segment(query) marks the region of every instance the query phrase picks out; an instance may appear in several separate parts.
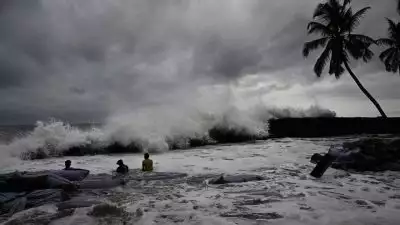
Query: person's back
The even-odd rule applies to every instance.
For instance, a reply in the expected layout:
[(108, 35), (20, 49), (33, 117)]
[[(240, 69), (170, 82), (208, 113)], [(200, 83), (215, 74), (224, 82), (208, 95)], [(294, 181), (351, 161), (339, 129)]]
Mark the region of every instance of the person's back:
[(149, 160), (149, 154), (147, 153), (145, 153), (144, 158), (145, 158), (142, 162), (142, 171), (153, 171), (153, 162), (150, 158)]
[(116, 171), (116, 172), (121, 174), (125, 174), (129, 172), (129, 170), (128, 166), (124, 164), (122, 160), (118, 160), (117, 165), (119, 165)]
[(71, 168), (71, 161), (70, 160), (66, 160), (65, 162), (65, 166), (64, 170), (71, 170), (74, 168)]

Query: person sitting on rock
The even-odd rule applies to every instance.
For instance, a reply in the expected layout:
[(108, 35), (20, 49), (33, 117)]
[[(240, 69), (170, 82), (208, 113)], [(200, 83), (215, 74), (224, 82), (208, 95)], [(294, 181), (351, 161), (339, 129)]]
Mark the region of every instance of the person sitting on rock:
[(149, 160), (149, 153), (145, 153), (144, 156), (144, 160), (142, 162), (142, 171), (153, 171), (153, 162), (150, 158)]
[(129, 170), (128, 166), (124, 164), (122, 160), (121, 159), (117, 161), (117, 165), (119, 165), (116, 171), (117, 173), (121, 174), (125, 174), (129, 172)]

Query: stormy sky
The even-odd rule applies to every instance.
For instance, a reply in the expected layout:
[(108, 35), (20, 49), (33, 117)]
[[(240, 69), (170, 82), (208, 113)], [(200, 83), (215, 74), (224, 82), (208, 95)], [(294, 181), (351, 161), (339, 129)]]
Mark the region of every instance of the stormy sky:
[[(346, 73), (339, 81), (325, 73), (318, 79), (312, 70), (318, 51), (307, 59), (302, 56), (303, 43), (314, 38), (306, 34), (306, 27), (319, 0), (84, 0), (1, 0), (0, 5), (0, 124), (15, 124), (30, 123), (52, 117), (74, 122), (102, 121), (111, 115), (153, 105), (166, 105), (172, 107), (182, 104), (207, 104), (207, 99), (224, 102), (229, 99), (237, 104), (264, 104), (270, 106), (303, 108), (316, 105), (333, 110), (340, 116), (378, 116), (378, 112)], [(389, 116), (400, 116), (400, 75), (385, 72), (384, 67), (377, 57), (382, 49), (374, 46), (375, 57), (370, 63), (352, 62), (352, 66), (363, 84), (379, 102)], [(368, 6), (372, 7), (356, 31), (378, 38), (386, 35), (387, 24), (384, 18), (388, 17), (396, 20), (400, 18), (395, 11), (396, 0), (353, 0), (353, 9)]]

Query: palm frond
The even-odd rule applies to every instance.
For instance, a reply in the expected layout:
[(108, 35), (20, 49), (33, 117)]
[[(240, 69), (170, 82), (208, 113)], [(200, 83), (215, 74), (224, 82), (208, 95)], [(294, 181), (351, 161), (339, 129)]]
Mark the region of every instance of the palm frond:
[(394, 46), (396, 45), (396, 41), (392, 39), (386, 38), (381, 38), (377, 40), (376, 39), (376, 43), (379, 45), (388, 46)]
[(379, 57), (382, 62), (384, 62), (387, 57), (394, 51), (396, 50), (396, 49), (392, 47), (393, 48), (389, 48), (382, 52)]
[(359, 59), (362, 57), (362, 52), (358, 46), (350, 42), (346, 42), (345, 45), (346, 49), (354, 59), (358, 60)]
[(321, 23), (313, 21), (309, 23), (307, 27), (308, 31), (309, 34), (313, 33), (317, 33), (322, 34), (320, 35), (327, 37), (325, 36), (330, 36), (332, 33), (330, 29), (325, 25)]
[(367, 12), (372, 7), (366, 7), (358, 11), (353, 15), (349, 18), (348, 17), (348, 21), (345, 26), (343, 30), (343, 31), (350, 32), (351, 32), (359, 26), (360, 22), (360, 21)]
[(348, 35), (348, 39), (345, 40), (345, 49), (349, 52), (352, 57), (356, 59), (360, 59), (362, 58), (365, 62), (369, 61), (372, 57), (373, 53), (369, 48), (371, 44), (371, 43), (375, 43), (375, 40), (367, 36), (363, 35)]
[(346, 7), (348, 5), (350, 5), (351, 1), (352, 0), (344, 0), (343, 6)]
[(395, 72), (397, 72), (397, 68), (399, 63), (398, 56), (398, 50), (396, 49), (391, 55), (389, 63), (389, 64), (386, 66), (390, 68), (389, 72), (397, 73)]
[(313, 15), (313, 19), (314, 19), (318, 20), (323, 21), (329, 24), (331, 21), (333, 16), (332, 16), (333, 11), (330, 6), (325, 3), (326, 4), (319, 4), (316, 9)]
[(335, 76), (337, 79), (341, 77), (340, 76), (345, 72), (345, 70), (342, 65), (342, 63), (340, 64), (338, 64), (336, 69), (335, 72)]
[(399, 66), (399, 53), (397, 49), (393, 55), (392, 59), (391, 70), (393, 73), (397, 73)]
[(338, 0), (328, 0), (328, 3), (331, 7), (332, 8), (336, 10), (338, 10), (342, 7), (341, 6)]
[(399, 64), (399, 76), (400, 74), (400, 62)]
[(341, 61), (340, 65), (339, 65), (335, 74), (335, 76), (338, 80), (339, 79), (341, 75), (345, 72), (345, 69), (343, 67), (343, 63), (349, 63), (349, 57), (346, 52), (347, 51), (341, 51), (341, 58), (340, 56)]
[(391, 63), (392, 59), (395, 54), (395, 51), (391, 51), (387, 56), (385, 60), (384, 59), (384, 64), (386, 68), (386, 71), (391, 72)]
[(318, 77), (320, 77), (324, 68), (326, 64), (329, 59), (329, 57), (331, 50), (329, 47), (326, 47), (325, 49), (317, 60), (315, 65), (314, 67), (314, 71)]
[(319, 48), (320, 47), (324, 47), (329, 38), (326, 37), (318, 39), (308, 42), (305, 43), (303, 49), (303, 55), (304, 57), (308, 57), (310, 52), (315, 50)]
[(396, 39), (397, 33), (397, 27), (394, 21), (390, 20), (391, 19), (386, 18), (388, 22), (389, 26), (388, 31), (388, 36), (392, 39)]
[(343, 65), (343, 63), (340, 58), (333, 60), (333, 56), (330, 63), (329, 73), (330, 75), (335, 74), (335, 77), (338, 78), (343, 74), (345, 70), (344, 69), (342, 65)]
[(352, 17), (353, 20), (358, 20), (362, 18), (367, 12), (367, 11), (371, 9), (371, 7), (365, 7), (355, 13)]
[(313, 18), (318, 20), (323, 21), (329, 24), (338, 22), (338, 18), (340, 18), (339, 12), (340, 10), (340, 4), (336, 1), (338, 0), (331, 0), (326, 3), (322, 3), (318, 5), (313, 15)]
[(356, 40), (361, 42), (366, 45), (370, 46), (370, 45), (378, 43), (374, 40), (374, 39), (368, 36), (359, 34), (352, 34), (348, 36), (350, 40)]
[(313, 18), (316, 18), (320, 16), (325, 13), (325, 10), (326, 4), (322, 3), (319, 3), (316, 8), (313, 15)]
[(338, 69), (338, 64), (339, 66), (341, 62), (340, 61), (340, 54), (337, 53), (338, 51), (334, 49), (332, 52), (330, 62), (329, 73), (330, 75), (335, 74), (337, 69)]
[(362, 56), (364, 62), (369, 62), (372, 58), (374, 55), (374, 54), (369, 48), (365, 48)]
[(350, 21), (351, 17), (352, 19), (353, 13), (352, 8), (350, 7), (343, 13), (342, 17), (344, 17), (342, 18), (346, 20), (347, 18), (347, 21)]

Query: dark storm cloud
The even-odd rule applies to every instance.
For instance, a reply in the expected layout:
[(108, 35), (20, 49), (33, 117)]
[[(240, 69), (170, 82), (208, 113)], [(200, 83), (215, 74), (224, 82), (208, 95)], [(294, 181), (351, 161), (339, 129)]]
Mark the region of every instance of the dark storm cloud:
[(259, 52), (257, 46), (247, 45), (244, 43), (228, 43), (230, 42), (219, 39), (211, 39), (199, 47), (195, 49), (193, 72), (196, 74), (203, 74), (217, 78), (234, 79), (247, 73), (249, 74), (257, 72), (257, 65), (262, 61), (262, 56)]
[[(85, 1), (71, 0), (2, 0), (0, 4), (0, 98), (0, 122), (11, 120), (9, 114), (31, 111), (22, 117), (35, 120), (39, 117), (58, 116), (71, 120), (89, 118), (101, 118), (121, 106), (134, 107), (171, 101), (188, 96), (194, 88), (202, 84), (234, 81), (248, 74), (265, 74), (266, 79), (286, 81), (288, 87), (297, 82), (310, 83), (316, 80), (311, 68), (318, 53), (305, 60), (300, 53), (304, 42), (312, 38), (307, 36), (305, 29), (318, 0), (219, 0), (190, 1), (170, 0), (163, 1), (147, 0), (89, 0)], [(359, 31), (375, 37), (385, 34), (386, 26), (384, 16), (396, 18), (395, 0), (368, 1), (353, 0), (355, 9), (369, 4), (372, 9), (361, 24)], [(360, 75), (377, 73), (384, 69), (376, 59), (371, 64), (360, 66), (353, 64)], [(277, 89), (272, 84), (258, 91), (264, 94)], [(398, 94), (390, 92), (389, 96)]]

